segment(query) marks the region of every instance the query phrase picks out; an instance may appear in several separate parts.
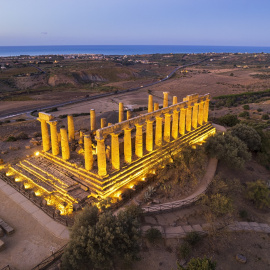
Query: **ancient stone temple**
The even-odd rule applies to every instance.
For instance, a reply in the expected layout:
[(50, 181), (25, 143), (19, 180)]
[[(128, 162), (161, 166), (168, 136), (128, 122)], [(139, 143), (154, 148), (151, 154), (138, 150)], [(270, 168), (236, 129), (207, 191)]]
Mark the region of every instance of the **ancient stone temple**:
[(106, 124), (106, 118), (101, 119), (101, 128), (96, 130), (96, 115), (94, 110), (90, 110), (90, 119), (89, 132), (75, 131), (73, 116), (67, 116), (68, 129), (62, 128), (58, 132), (57, 122), (51, 114), (39, 113), (39, 120), (41, 124), (43, 151), (36, 156), (31, 157), (15, 165), (11, 169), (21, 177), (29, 180), (33, 185), (41, 188), (48, 199), (53, 194), (64, 201), (69, 205), (79, 203), (92, 196), (96, 198), (105, 198), (114, 194), (121, 188), (131, 182), (143, 180), (149, 173), (154, 173), (157, 168), (170, 160), (171, 155), (180, 152), (184, 144), (194, 144), (201, 143), (210, 135), (215, 133), (215, 128), (208, 122), (209, 94), (201, 96), (197, 94), (189, 95), (180, 102), (177, 101), (177, 97), (173, 97), (173, 104), (169, 106), (168, 101), (168, 92), (164, 92), (163, 108), (159, 108), (159, 104), (153, 104), (153, 96), (149, 96), (147, 114), (131, 117), (131, 112), (127, 111), (125, 116), (123, 103), (119, 103), (119, 122), (115, 124)]

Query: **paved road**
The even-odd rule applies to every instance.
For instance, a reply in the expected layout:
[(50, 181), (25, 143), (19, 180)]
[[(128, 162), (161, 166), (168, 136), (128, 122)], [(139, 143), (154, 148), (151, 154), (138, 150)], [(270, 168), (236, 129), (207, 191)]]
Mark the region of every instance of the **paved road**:
[(105, 97), (121, 94), (129, 92), (135, 91), (155, 85), (163, 82), (171, 78), (175, 73), (177, 71), (180, 69), (199, 64), (210, 59), (211, 58), (206, 58), (208, 59), (201, 60), (193, 63), (180, 66), (176, 67), (171, 73), (161, 80), (134, 88), (132, 88), (120, 91), (115, 91), (110, 93), (106, 93), (92, 96), (71, 101), (69, 101), (61, 103), (43, 107), (39, 107), (31, 110), (20, 110), (16, 111), (11, 114), (6, 114), (0, 115), (0, 120), (3, 120), (12, 117), (18, 116), (24, 114), (29, 114), (34, 110), (42, 111), (43, 110), (47, 110), (56, 107), (61, 107), (67, 105), (78, 103), (91, 100), (99, 99)]

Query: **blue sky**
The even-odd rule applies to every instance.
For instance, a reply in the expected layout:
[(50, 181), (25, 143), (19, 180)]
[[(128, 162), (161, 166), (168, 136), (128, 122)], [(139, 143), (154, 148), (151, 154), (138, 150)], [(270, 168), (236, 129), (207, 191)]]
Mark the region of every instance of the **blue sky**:
[(0, 0), (1, 19), (0, 28), (0, 46), (19, 45), (112, 45), (134, 45), (217, 45), (256, 46), (270, 46), (270, 0), (162, 0), (42, 0)]

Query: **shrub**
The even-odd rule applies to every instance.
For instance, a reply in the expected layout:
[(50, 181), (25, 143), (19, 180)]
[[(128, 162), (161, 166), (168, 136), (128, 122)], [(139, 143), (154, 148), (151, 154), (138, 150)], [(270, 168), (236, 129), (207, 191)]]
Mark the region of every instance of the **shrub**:
[(239, 123), (239, 121), (237, 117), (237, 115), (231, 114), (227, 114), (227, 115), (220, 117), (216, 119), (218, 124), (226, 126), (231, 127)]
[(12, 142), (18, 140), (13, 136), (9, 136), (6, 141), (8, 142)]
[(26, 119), (20, 118), (15, 120), (17, 122), (26, 121)]
[(269, 115), (267, 114), (263, 114), (262, 116), (262, 120), (268, 120), (269, 119)]
[(249, 105), (244, 105), (242, 106), (244, 110), (249, 110), (250, 109)]
[(239, 117), (249, 117), (250, 116), (249, 113), (250, 112), (244, 111), (240, 113), (239, 112)]
[(178, 269), (181, 270), (185, 270), (183, 269), (190, 270), (215, 270), (216, 268), (216, 262), (212, 262), (211, 259), (207, 258), (208, 257), (201, 258), (197, 257), (199, 258), (192, 258), (187, 265), (187, 267), (185, 268), (182, 266), (178, 264)]
[(4, 123), (10, 123), (10, 120), (5, 120)]
[(188, 258), (188, 257), (191, 253), (192, 249), (191, 245), (187, 242), (182, 243), (179, 247), (178, 245), (177, 251), (177, 254), (179, 258), (185, 259)]
[(232, 128), (231, 132), (233, 136), (237, 136), (240, 140), (244, 142), (251, 151), (256, 151), (260, 150), (261, 144), (261, 138), (258, 132), (253, 128), (244, 124), (238, 124)]
[(186, 242), (193, 246), (194, 245), (198, 243), (201, 239), (201, 235), (197, 232), (190, 232), (189, 234), (188, 232), (184, 239)]
[(260, 108), (257, 109), (258, 112), (262, 112), (264, 110)]
[(211, 157), (215, 157), (226, 162), (230, 167), (239, 168), (243, 167), (246, 161), (251, 160), (251, 155), (248, 151), (247, 145), (241, 141), (238, 137), (234, 136), (227, 132), (223, 135), (219, 133), (215, 135), (208, 138), (205, 144), (205, 150), (207, 154)]
[(256, 182), (248, 182), (247, 185), (246, 198), (250, 200), (254, 203), (256, 207), (262, 209), (270, 206), (270, 196), (269, 198), (270, 192), (266, 183), (261, 180), (257, 180)]
[(248, 216), (248, 212), (245, 210), (240, 210), (239, 213), (240, 218), (244, 220), (246, 220)]
[(146, 237), (150, 243), (154, 243), (162, 239), (162, 235), (160, 231), (158, 229), (154, 228), (151, 228), (147, 230), (145, 234)]

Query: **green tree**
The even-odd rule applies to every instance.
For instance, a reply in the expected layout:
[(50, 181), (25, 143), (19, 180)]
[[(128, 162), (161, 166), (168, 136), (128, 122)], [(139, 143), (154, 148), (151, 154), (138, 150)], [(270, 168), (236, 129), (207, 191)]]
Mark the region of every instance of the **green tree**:
[(239, 121), (237, 117), (237, 115), (232, 114), (229, 114), (225, 115), (216, 119), (216, 120), (218, 124), (226, 126), (231, 127), (239, 123)]
[(240, 140), (244, 142), (251, 151), (256, 151), (260, 150), (261, 146), (261, 138), (258, 132), (253, 128), (244, 124), (238, 124), (231, 129), (231, 133), (233, 136), (237, 136)]
[(247, 185), (246, 198), (250, 200), (259, 208), (265, 208), (270, 206), (270, 196), (269, 198), (270, 192), (266, 183), (261, 180), (257, 180), (256, 182), (248, 182)]
[(185, 270), (183, 269), (190, 270), (215, 270), (216, 268), (216, 262), (212, 262), (211, 259), (207, 258), (208, 257), (201, 258), (197, 257), (199, 258), (192, 258), (189, 262), (186, 268), (178, 264), (178, 269), (181, 270)]
[(220, 133), (217, 134), (208, 138), (205, 144), (205, 149), (207, 154), (211, 157), (215, 157), (226, 162), (230, 167), (241, 168), (244, 166), (245, 162), (251, 159), (251, 155), (248, 151), (246, 144), (241, 141), (238, 137), (234, 136), (227, 132), (223, 135)]
[(130, 262), (138, 258), (140, 233), (140, 221), (139, 210), (135, 210), (133, 206), (123, 211), (118, 213), (118, 216), (114, 216), (111, 212), (108, 211), (99, 215), (97, 207), (87, 207), (76, 217), (74, 225), (72, 229), (70, 241), (62, 257), (62, 269), (83, 269), (113, 269), (116, 257), (120, 261)]

